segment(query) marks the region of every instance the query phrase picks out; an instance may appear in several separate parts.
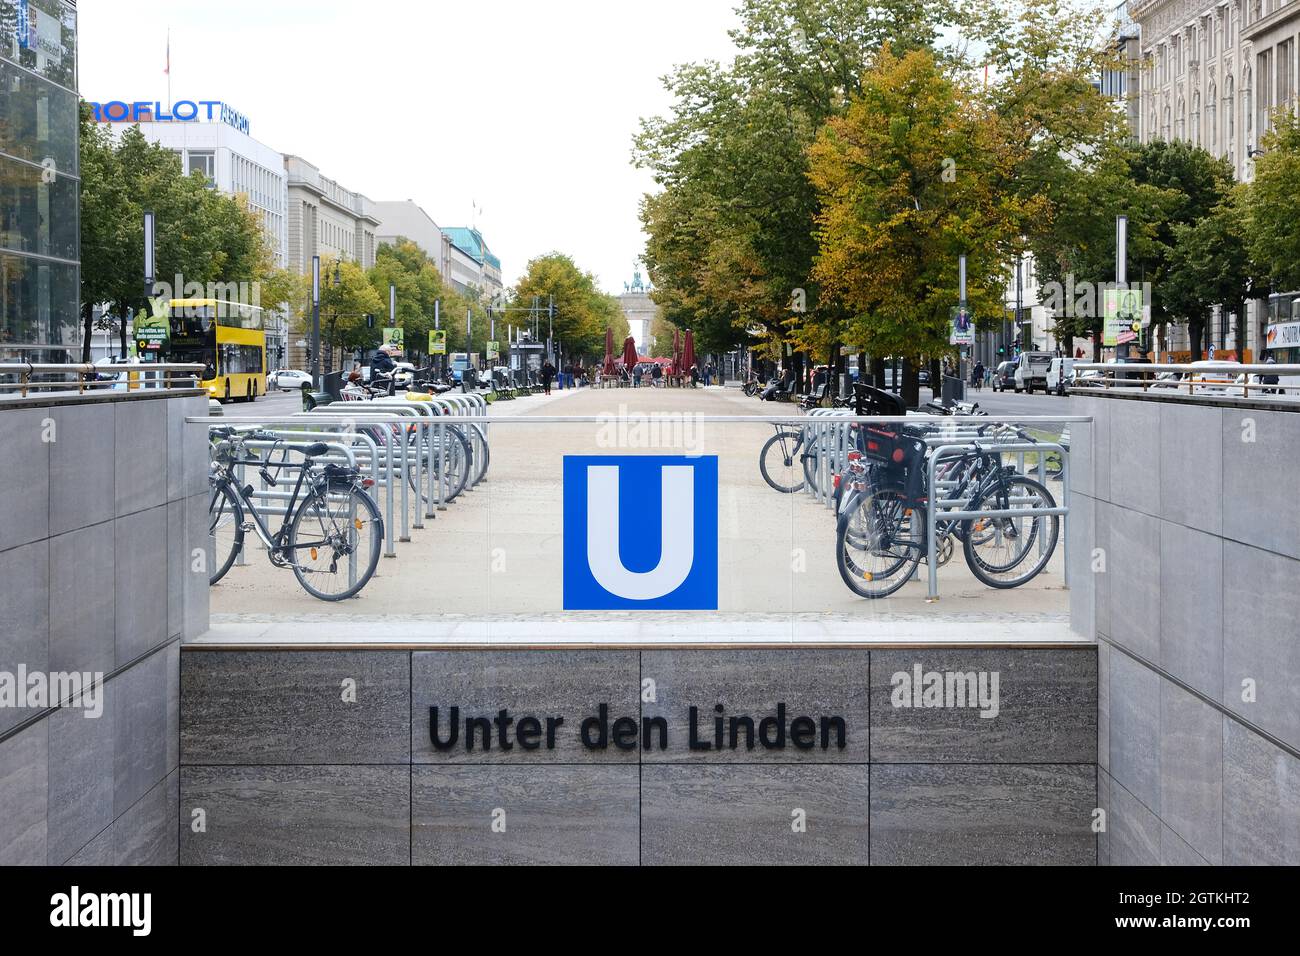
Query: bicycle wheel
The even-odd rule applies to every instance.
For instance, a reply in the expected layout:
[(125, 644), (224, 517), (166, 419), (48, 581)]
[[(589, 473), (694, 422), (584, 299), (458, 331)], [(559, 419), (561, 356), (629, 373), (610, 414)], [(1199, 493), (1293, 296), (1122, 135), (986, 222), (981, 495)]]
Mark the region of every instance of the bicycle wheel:
[(486, 477), (487, 472), (490, 462), (490, 451), (484, 429), (477, 425), (471, 423), (468, 427), (473, 468), (471, 486), (475, 486)]
[(243, 546), (244, 535), (242, 506), (229, 484), (212, 484), (209, 510), (207, 554), (211, 570), (209, 581), (210, 585), (215, 585), (226, 575), (234, 563)]
[(466, 488), (472, 473), (473, 459), (472, 445), (457, 426), (444, 426), (440, 437), (436, 429), (432, 438), (431, 457), (436, 478), (443, 482), (442, 495), (444, 504), (453, 500)]
[(1036, 514), (1034, 512), (1057, 507), (1054, 498), (1045, 486), (1028, 477), (1018, 475), (1006, 479), (971, 505), (971, 511), (1002, 510), (1024, 511), (1024, 516), (972, 519), (963, 545), (967, 563), (974, 575), (987, 586), (1004, 589), (1023, 585), (1041, 572), (1053, 555), (1059, 536), (1059, 516)]
[(796, 481), (803, 467), (799, 460), (804, 436), (801, 430), (779, 431), (766, 441), (760, 453), (760, 470), (764, 479), (774, 490), (784, 493), (796, 493), (804, 487), (804, 480)]
[(910, 508), (900, 488), (883, 488), (863, 495), (848, 504), (837, 525), (837, 564), (842, 578), (848, 587), (861, 596), (874, 599), (887, 597), (901, 588), (913, 575), (924, 551), (924, 521), (921, 512)]
[(377, 507), (369, 495), (354, 487), (344, 491), (311, 493), (295, 511), (284, 550), (299, 582), (308, 593), (322, 600), (339, 601), (356, 595), (371, 578), (379, 563), (383, 537), (383, 522)]

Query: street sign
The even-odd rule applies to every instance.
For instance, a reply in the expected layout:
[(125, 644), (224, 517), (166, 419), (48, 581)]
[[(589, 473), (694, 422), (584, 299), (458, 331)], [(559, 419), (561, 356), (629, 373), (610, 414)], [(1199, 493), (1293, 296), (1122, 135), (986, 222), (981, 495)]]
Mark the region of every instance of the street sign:
[(390, 344), (394, 345), (399, 349), (404, 349), (404, 330), (399, 327), (385, 327), (382, 331), (383, 336), (382, 340), (384, 344)]
[(446, 355), (447, 335), (446, 330), (430, 330), (428, 334), (429, 348), (428, 350), (430, 355)]
[(1114, 346), (1134, 341), (1138, 338), (1144, 313), (1142, 291), (1138, 289), (1121, 289), (1105, 289), (1104, 301), (1103, 346)]
[(975, 333), (973, 319), (969, 307), (959, 306), (951, 309), (950, 316), (950, 334), (949, 339), (950, 345), (959, 346), (970, 346), (974, 345)]

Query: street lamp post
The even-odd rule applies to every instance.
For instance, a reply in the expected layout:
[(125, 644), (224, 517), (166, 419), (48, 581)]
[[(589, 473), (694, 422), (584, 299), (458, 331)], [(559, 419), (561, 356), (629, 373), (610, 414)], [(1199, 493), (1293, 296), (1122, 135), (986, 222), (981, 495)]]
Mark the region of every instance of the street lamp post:
[[(145, 211), (143, 215), (144, 250), (144, 287), (145, 309), (153, 297), (155, 276), (155, 214), (151, 211)], [(125, 320), (122, 321), (123, 333), (121, 339), (123, 347), (122, 358), (126, 359), (127, 353), (125, 347)]]
[(317, 254), (312, 260), (312, 299), (313, 311), (311, 345), (311, 373), (315, 390), (320, 390), (322, 384), (320, 372), (320, 258)]

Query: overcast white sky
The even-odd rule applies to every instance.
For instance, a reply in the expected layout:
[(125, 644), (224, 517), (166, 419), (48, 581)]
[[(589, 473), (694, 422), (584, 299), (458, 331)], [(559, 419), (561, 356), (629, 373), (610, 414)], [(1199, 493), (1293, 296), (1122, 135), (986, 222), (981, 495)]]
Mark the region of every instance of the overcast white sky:
[(647, 174), (630, 167), (631, 140), (640, 117), (667, 111), (669, 101), (658, 79), (678, 62), (730, 58), (734, 0), (497, 0), (487, 3), (404, 0), (81, 0), (79, 7), (81, 93), (87, 100), (166, 100), (165, 43), (170, 26), (173, 99), (220, 99), (249, 117), (251, 136), (282, 152), (299, 154), (346, 187), (378, 200), (414, 199), (441, 225), (469, 225), (474, 200), (483, 210), (476, 221), (502, 262), (507, 284), (516, 280), (528, 258), (553, 250), (569, 253), (610, 292), (621, 292), (644, 245), (636, 214), (639, 197), (652, 185)]

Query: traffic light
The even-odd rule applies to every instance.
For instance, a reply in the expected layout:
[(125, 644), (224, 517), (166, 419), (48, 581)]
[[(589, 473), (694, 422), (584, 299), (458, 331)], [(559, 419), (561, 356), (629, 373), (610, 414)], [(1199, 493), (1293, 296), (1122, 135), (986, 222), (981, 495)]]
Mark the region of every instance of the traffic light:
[(1006, 350), (1004, 346), (999, 346), (998, 350), (998, 354), (1003, 356), (1006, 352)]
[(366, 324), (367, 328), (372, 329), (375, 327), (375, 315), (368, 313), (365, 316), (366, 320)]

